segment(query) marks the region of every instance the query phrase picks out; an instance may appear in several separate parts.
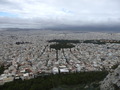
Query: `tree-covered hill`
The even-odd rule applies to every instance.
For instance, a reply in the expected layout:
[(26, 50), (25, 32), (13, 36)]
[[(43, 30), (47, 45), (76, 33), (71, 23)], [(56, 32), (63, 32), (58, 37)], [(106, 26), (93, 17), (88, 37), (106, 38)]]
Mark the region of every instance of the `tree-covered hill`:
[[(21, 80), (16, 80), (13, 82), (6, 83), (2, 86), (0, 86), (0, 90), (51, 90), (53, 88), (60, 87), (58, 86), (65, 85), (69, 86), (74, 85), (89, 85), (87, 84), (98, 82), (104, 79), (108, 73), (107, 71), (95, 71), (93, 72), (85, 72), (75, 73), (61, 74), (51, 75), (53, 74), (46, 76), (40, 76), (36, 78), (28, 80), (23, 81)], [(98, 84), (97, 87), (99, 86)], [(95, 85), (96, 87), (96, 84)]]

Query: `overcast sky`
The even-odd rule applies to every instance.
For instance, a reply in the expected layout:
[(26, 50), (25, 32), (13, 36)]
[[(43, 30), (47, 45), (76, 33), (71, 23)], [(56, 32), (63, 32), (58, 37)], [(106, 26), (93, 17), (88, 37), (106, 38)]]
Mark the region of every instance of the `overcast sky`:
[(0, 28), (9, 27), (34, 28), (38, 28), (55, 27), (70, 26), (76, 27), (95, 26), (103, 26), (101, 25), (108, 26), (118, 26), (120, 23), (120, 0), (0, 0)]

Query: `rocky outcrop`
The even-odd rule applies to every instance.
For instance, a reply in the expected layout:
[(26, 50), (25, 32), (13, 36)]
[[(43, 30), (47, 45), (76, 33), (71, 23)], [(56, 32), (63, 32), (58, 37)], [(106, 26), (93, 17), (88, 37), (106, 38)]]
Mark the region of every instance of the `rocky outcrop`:
[(120, 65), (116, 68), (118, 69), (116, 69), (112, 72), (108, 74), (106, 78), (101, 82), (100, 89), (103, 90), (120, 90)]

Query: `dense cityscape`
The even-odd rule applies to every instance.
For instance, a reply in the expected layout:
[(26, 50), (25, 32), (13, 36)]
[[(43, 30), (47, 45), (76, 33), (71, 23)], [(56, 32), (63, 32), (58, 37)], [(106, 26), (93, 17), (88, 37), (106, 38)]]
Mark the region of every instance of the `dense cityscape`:
[[(34, 78), (43, 75), (55, 74), (62, 73), (69, 73), (93, 71), (102, 71), (104, 70), (111, 71), (113, 66), (119, 63), (120, 57), (120, 33), (105, 33), (99, 32), (101, 33), (95, 32), (77, 32), (63, 31), (65, 32), (47, 30), (45, 31), (41, 30), (38, 30), (34, 31), (0, 31), (0, 65), (5, 67), (3, 73), (1, 73), (0, 78), (0, 84), (3, 85), (4, 83), (13, 81), (19, 79), (25, 80)], [(55, 46), (57, 42), (50, 42), (48, 41), (56, 40), (61, 42), (61, 40), (66, 41), (70, 41), (69, 43), (73, 45), (74, 47), (69, 48), (65, 48), (63, 47), (57, 50), (55, 48), (51, 48), (50, 46), (55, 44)], [(78, 43), (70, 42), (72, 41), (78, 41)]]

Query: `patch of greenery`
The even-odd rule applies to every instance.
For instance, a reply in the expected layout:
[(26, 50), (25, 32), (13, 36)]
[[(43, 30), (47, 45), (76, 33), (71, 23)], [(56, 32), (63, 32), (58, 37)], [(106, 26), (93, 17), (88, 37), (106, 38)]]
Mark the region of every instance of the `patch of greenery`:
[(80, 41), (78, 40), (60, 40), (54, 39), (56, 40), (51, 40), (47, 41), (50, 42), (48, 43), (55, 42), (55, 44), (52, 44), (51, 43), (50, 48), (56, 49), (54, 50), (58, 50), (68, 48), (72, 48), (76, 46), (73, 44), (80, 43)]
[(5, 69), (3, 65), (1, 66), (0, 67), (0, 75), (3, 74), (3, 73)]
[(84, 40), (83, 43), (87, 43), (100, 44), (113, 43), (115, 43), (120, 44), (120, 41), (116, 40)]
[(120, 44), (120, 41), (116, 40), (66, 40), (60, 39), (62, 40), (56, 39), (52, 40), (47, 41), (50, 43), (52, 42), (59, 43), (75, 43), (73, 44), (82, 43), (88, 43), (97, 44), (101, 44), (112, 43), (116, 43)]
[(113, 69), (115, 70), (120, 64), (118, 63), (114, 65), (110, 68)]
[(71, 48), (76, 47), (72, 44), (68, 43), (57, 43), (59, 44), (54, 44), (50, 45), (50, 48), (52, 48), (56, 50), (58, 50), (66, 48)]
[(99, 44), (106, 44), (106, 42), (102, 42), (99, 40), (86, 40), (82, 42), (84, 43), (88, 43)]
[(80, 43), (80, 41), (78, 40), (66, 40), (60, 39), (62, 40), (56, 39), (52, 40), (47, 41), (50, 43), (52, 42), (61, 43)]
[(93, 85), (89, 84), (85, 85), (87, 84), (81, 84), (77, 85), (70, 85), (72, 86), (63, 85), (56, 88), (50, 89), (53, 90), (100, 90), (100, 89), (99, 85), (98, 87), (94, 87)]
[[(94, 82), (98, 82), (104, 79), (108, 73), (107, 71), (95, 71), (93, 72), (87, 72), (73, 73), (63, 74), (59, 74), (53, 75), (53, 74), (46, 76), (40, 76), (36, 78), (28, 80), (23, 81), (21, 80), (16, 80), (13, 82), (5, 83), (4, 85), (0, 86), (0, 90), (52, 90), (50, 89), (54, 88), (64, 85), (70, 86), (73, 85), (82, 85), (78, 87), (82, 87), (80, 88), (84, 87), (86, 85), (90, 85), (90, 83)], [(82, 89), (85, 90), (91, 90), (89, 89)], [(96, 87), (97, 87), (97, 85), (93, 85)], [(78, 88), (77, 90), (79, 90)]]

